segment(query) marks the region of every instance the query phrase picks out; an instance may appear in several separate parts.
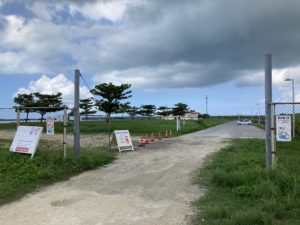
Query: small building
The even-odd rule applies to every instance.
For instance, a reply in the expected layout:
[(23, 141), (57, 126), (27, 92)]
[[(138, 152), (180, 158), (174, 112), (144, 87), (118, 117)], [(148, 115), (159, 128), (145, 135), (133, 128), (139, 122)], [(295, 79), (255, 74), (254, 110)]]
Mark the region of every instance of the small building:
[(197, 112), (187, 112), (189, 113), (184, 113), (186, 114), (182, 117), (181, 118), (181, 119), (186, 120), (198, 120), (198, 117), (199, 113)]
[[(182, 120), (198, 120), (198, 117), (199, 113), (197, 112), (189, 112), (187, 113), (184, 114), (186, 115), (180, 116), (181, 121)], [(160, 117), (164, 120), (175, 120), (176, 118), (177, 117), (172, 114), (171, 114), (167, 116), (164, 116)]]

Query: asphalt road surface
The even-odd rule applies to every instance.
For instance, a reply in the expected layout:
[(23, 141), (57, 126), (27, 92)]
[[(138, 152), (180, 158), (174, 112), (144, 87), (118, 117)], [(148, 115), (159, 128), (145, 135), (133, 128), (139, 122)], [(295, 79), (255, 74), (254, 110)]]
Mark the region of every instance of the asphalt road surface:
[(204, 137), (212, 137), (233, 138), (251, 138), (264, 139), (265, 137), (265, 133), (262, 129), (258, 129), (258, 128), (252, 125), (236, 125), (236, 121), (234, 121), (218, 126), (214, 127), (198, 132), (199, 136)]
[(186, 224), (189, 216), (194, 212), (190, 203), (205, 192), (192, 182), (193, 172), (202, 166), (208, 155), (216, 152), (230, 143), (229, 138), (243, 138), (247, 137), (254, 138), (263, 138), (263, 132), (252, 126), (238, 126), (232, 122), (206, 130), (154, 143), (136, 151), (119, 154), (118, 160), (106, 167), (87, 172), (72, 178), (68, 181), (62, 182), (42, 189), (26, 196), (22, 199), (0, 207), (0, 224), (11, 225), (21, 224), (26, 225), (165, 225)]

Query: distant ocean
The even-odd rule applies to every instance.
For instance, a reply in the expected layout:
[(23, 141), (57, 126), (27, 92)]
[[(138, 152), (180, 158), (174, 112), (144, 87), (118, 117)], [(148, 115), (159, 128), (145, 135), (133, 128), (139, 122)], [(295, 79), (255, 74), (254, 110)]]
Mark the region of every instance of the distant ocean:
[(17, 121), (15, 120), (0, 120), (0, 124), (3, 123), (15, 123)]

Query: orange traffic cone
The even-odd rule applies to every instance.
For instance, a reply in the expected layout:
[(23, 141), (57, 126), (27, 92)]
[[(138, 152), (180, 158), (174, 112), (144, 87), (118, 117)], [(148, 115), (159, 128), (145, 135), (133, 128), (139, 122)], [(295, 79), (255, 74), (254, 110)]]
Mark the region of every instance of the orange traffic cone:
[(148, 134), (146, 134), (145, 137), (145, 144), (150, 144), (148, 137)]
[(165, 138), (166, 138), (170, 137), (168, 135), (168, 131), (166, 129)]
[(170, 128), (169, 137), (172, 138), (172, 130)]
[(153, 142), (154, 142), (154, 133), (152, 131), (150, 141)]
[(158, 140), (161, 141), (162, 140), (160, 132), (158, 132)]
[(138, 147), (145, 147), (145, 141), (143, 136), (142, 136), (140, 141), (139, 142)]

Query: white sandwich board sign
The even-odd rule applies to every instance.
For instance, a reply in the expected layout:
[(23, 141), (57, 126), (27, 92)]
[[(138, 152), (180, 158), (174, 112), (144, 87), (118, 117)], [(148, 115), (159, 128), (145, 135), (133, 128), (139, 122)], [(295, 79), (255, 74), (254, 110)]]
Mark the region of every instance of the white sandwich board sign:
[(130, 134), (128, 130), (115, 130), (113, 133), (113, 135), (111, 143), (116, 143), (119, 150), (119, 152), (126, 151), (134, 151), (133, 145), (131, 139)]
[(14, 139), (11, 145), (10, 150), (12, 152), (31, 154), (31, 157), (33, 157), (36, 151), (36, 150), (40, 137), (42, 133), (43, 127), (33, 126), (18, 126)]
[(277, 141), (286, 142), (291, 141), (291, 118), (290, 116), (286, 116), (280, 115), (282, 116), (276, 116), (276, 137)]

